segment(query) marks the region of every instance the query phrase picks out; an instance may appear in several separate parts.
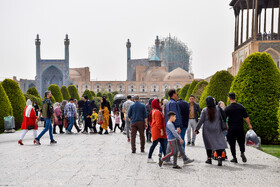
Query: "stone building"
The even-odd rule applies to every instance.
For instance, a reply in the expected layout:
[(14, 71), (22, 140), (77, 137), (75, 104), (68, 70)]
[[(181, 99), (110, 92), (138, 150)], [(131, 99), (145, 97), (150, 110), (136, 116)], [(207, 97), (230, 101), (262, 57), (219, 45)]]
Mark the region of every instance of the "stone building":
[[(232, 0), (229, 5), (234, 9), (235, 21), (235, 28), (234, 47), (234, 51), (232, 54), (232, 67), (228, 68), (228, 71), (233, 75), (237, 75), (238, 71), (246, 57), (251, 54), (255, 52), (265, 52), (270, 53), (272, 57), (278, 68), (280, 69), (280, 11), (278, 11), (278, 19), (274, 20), (275, 18), (274, 11), (276, 8), (279, 10), (280, 0)], [(267, 20), (267, 9), (271, 9), (271, 20)], [(266, 21), (271, 21), (271, 26), (269, 29)], [(278, 24), (278, 28), (274, 28), (276, 22)], [(246, 20), (243, 19), (246, 15)]]

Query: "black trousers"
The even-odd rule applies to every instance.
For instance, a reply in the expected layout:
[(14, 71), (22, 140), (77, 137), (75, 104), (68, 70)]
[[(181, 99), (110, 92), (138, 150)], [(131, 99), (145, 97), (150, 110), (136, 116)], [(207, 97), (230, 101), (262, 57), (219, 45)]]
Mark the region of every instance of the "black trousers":
[(233, 158), (236, 158), (236, 142), (237, 140), (240, 150), (240, 152), (243, 153), (245, 152), (245, 132), (243, 128), (241, 129), (229, 129), (228, 132), (227, 136), (227, 140), (230, 146), (230, 148)]
[(117, 126), (122, 132), (122, 127), (121, 129), (120, 124), (115, 124), (114, 131), (115, 133)]
[(113, 130), (113, 124), (111, 116), (109, 118), (109, 129), (112, 130)]
[(78, 128), (80, 127), (77, 125), (76, 117), (75, 119), (74, 117), (74, 124), (71, 129), (71, 131), (74, 125), (77, 131), (78, 132), (82, 130)]
[(151, 132), (151, 128), (149, 122), (148, 124), (148, 128), (146, 130), (146, 134), (147, 142), (151, 142), (151, 136), (152, 138)]
[(94, 132), (97, 132), (96, 125), (96, 119), (93, 123), (93, 128)]
[(91, 119), (92, 118), (85, 118), (85, 124), (84, 131), (87, 132), (88, 132), (88, 128), (92, 128)]
[(53, 129), (53, 133), (56, 133), (56, 126), (59, 126), (60, 132), (61, 134), (63, 131), (63, 125), (54, 125)]
[(121, 127), (122, 131), (124, 131), (125, 125), (125, 120), (122, 120), (122, 126)]

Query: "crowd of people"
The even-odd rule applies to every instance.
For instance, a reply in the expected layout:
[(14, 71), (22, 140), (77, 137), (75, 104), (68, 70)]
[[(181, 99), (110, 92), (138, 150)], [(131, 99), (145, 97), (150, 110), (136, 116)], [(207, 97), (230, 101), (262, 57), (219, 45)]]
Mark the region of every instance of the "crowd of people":
[[(136, 154), (136, 136), (138, 131), (140, 139), (140, 151), (145, 153), (146, 140), (152, 143), (149, 149), (147, 163), (156, 163), (153, 159), (153, 153), (159, 142), (160, 143), (158, 163), (160, 167), (164, 164), (169, 165), (173, 165), (174, 170), (182, 168), (177, 163), (177, 157), (182, 158), (185, 165), (191, 163), (195, 160), (189, 158), (186, 154), (186, 146), (195, 146), (196, 137), (200, 129), (203, 129), (202, 135), (207, 157), (206, 164), (212, 164), (212, 158), (216, 155), (218, 162), (218, 166), (222, 166), (223, 158), (226, 154), (227, 140), (233, 157), (231, 162), (238, 163), (236, 155), (236, 140), (240, 146), (241, 157), (243, 162), (247, 161), (245, 154), (245, 132), (243, 126), (243, 121), (246, 121), (250, 129), (252, 129), (248, 115), (245, 108), (240, 104), (236, 103), (236, 97), (234, 93), (229, 94), (230, 105), (226, 106), (222, 101), (218, 102), (213, 97), (209, 96), (206, 99), (206, 106), (202, 111), (197, 103), (195, 103), (195, 97), (190, 94), (189, 102), (179, 99), (176, 89), (171, 89), (168, 93), (170, 99), (150, 99), (147, 105), (142, 104), (138, 95), (130, 96), (118, 106), (111, 111), (111, 107), (105, 95), (101, 99), (101, 105), (98, 109), (94, 101), (89, 101), (86, 95), (79, 101), (72, 99), (58, 103), (52, 103), (50, 99), (52, 95), (50, 91), (46, 91), (40, 112), (38, 107), (32, 105), (31, 101), (27, 100), (21, 129), (23, 129), (18, 144), (23, 145), (23, 138), (29, 130), (33, 130), (34, 140), (34, 144), (41, 145), (40, 140), (45, 133), (49, 130), (50, 144), (57, 144), (52, 135), (56, 133), (56, 128), (59, 127), (59, 133), (73, 134), (72, 129), (74, 125), (78, 133), (89, 134), (108, 134), (112, 132), (116, 132), (117, 128), (127, 136), (127, 140), (131, 145), (132, 154)], [(37, 122), (43, 119), (45, 128), (37, 137), (38, 126)], [(169, 160), (173, 156), (173, 163)]]

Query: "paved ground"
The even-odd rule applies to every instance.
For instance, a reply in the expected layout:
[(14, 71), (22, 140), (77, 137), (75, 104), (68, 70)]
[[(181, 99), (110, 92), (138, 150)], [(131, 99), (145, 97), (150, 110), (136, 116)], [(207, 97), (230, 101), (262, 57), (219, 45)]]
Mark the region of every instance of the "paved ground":
[[(18, 145), (17, 142), (21, 132), (20, 131), (12, 134), (0, 134), (0, 186), (109, 186), (216, 186), (279, 186), (280, 182), (280, 159), (274, 157), (248, 146), (246, 154), (249, 161), (245, 164), (234, 164), (227, 161), (223, 163), (224, 167), (218, 167), (216, 161), (211, 165), (205, 165), (206, 155), (203, 145), (201, 134), (199, 134), (196, 147), (187, 147), (187, 153), (190, 158), (194, 158), (195, 162), (189, 165), (185, 165), (182, 170), (175, 170), (170, 166), (164, 166), (161, 168), (156, 164), (147, 164), (147, 153), (151, 144), (146, 144), (146, 153), (139, 153), (139, 146), (136, 154), (131, 154), (130, 148), (130, 144), (126, 142), (126, 136), (118, 132), (107, 135), (87, 135), (81, 134), (65, 135), (53, 135), (58, 142), (58, 145), (50, 145), (47, 133), (41, 140), (42, 146), (34, 146), (32, 140), (32, 132), (28, 133), (24, 140), (25, 146)], [(158, 159), (156, 150), (154, 156), (154, 160)], [(183, 165), (182, 159), (179, 159), (179, 165)]]

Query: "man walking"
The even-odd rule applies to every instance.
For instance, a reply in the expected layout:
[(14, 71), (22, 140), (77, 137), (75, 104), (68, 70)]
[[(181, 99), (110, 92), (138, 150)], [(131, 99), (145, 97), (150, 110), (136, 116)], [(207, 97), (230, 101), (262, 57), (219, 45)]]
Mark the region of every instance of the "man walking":
[[(199, 115), (200, 117), (201, 111), (201, 110), (198, 104), (196, 103), (195, 102), (195, 97), (192, 95), (190, 95), (189, 100), (189, 122), (187, 132), (187, 137), (188, 141), (187, 145), (193, 144), (191, 145), (193, 146), (195, 145), (196, 135), (194, 131), (195, 131), (197, 126)], [(191, 136), (192, 133), (192, 138)]]
[(85, 126), (83, 132), (85, 134), (89, 133), (88, 132), (88, 128), (92, 128), (91, 125), (91, 120), (92, 110), (91, 103), (92, 102), (88, 101), (88, 96), (84, 96), (84, 99), (83, 114), (85, 122)]
[(231, 104), (226, 107), (225, 110), (226, 115), (228, 118), (228, 125), (229, 127), (227, 137), (228, 142), (230, 146), (231, 152), (233, 157), (234, 158), (230, 161), (236, 163), (238, 162), (236, 156), (236, 140), (238, 142), (241, 154), (241, 157), (243, 162), (247, 162), (247, 158), (246, 158), (244, 153), (245, 151), (245, 133), (243, 125), (243, 121), (245, 118), (245, 120), (248, 125), (249, 129), (253, 129), (252, 128), (248, 115), (244, 106), (238, 103), (236, 103), (236, 98), (235, 93), (231, 92), (233, 93), (229, 93), (229, 100)]
[(136, 146), (135, 142), (137, 131), (139, 131), (140, 136), (141, 152), (144, 152), (145, 146), (145, 140), (144, 131), (148, 124), (147, 123), (147, 113), (145, 105), (141, 103), (138, 95), (134, 95), (135, 103), (131, 105), (128, 111), (128, 117), (131, 121), (131, 145), (132, 153), (136, 153)]
[(127, 126), (125, 126), (127, 137), (128, 142), (130, 142), (130, 135), (129, 131), (130, 133), (131, 124), (128, 116), (128, 112), (131, 105), (135, 103), (131, 100), (131, 96), (129, 94), (127, 97), (127, 101), (124, 102), (122, 106), (122, 112), (124, 113), (125, 117), (125, 125)]
[(75, 117), (76, 115), (76, 111), (74, 103), (73, 105), (74, 100), (72, 98), (69, 100), (69, 104), (68, 102), (65, 107), (64, 112), (65, 117), (67, 117), (69, 122), (68, 129), (67, 127), (66, 134), (72, 134), (71, 130), (73, 126)]
[(177, 102), (180, 108), (181, 117), (182, 123), (181, 133), (180, 135), (182, 139), (183, 141), (184, 139), (183, 147), (185, 151), (185, 135), (188, 127), (189, 117), (189, 104), (185, 101), (181, 99), (180, 98)]
[(50, 90), (45, 92), (45, 97), (46, 97), (43, 102), (42, 109), (42, 115), (41, 113), (43, 120), (44, 118), (45, 123), (45, 127), (44, 129), (37, 138), (35, 138), (36, 143), (39, 145), (40, 145), (40, 140), (43, 135), (48, 131), (49, 131), (50, 141), (51, 139), (50, 143), (53, 144), (57, 143), (58, 142), (53, 139), (52, 123), (51, 125), (52, 118), (55, 118), (55, 121), (57, 121), (57, 118), (54, 112), (51, 99), (50, 99), (52, 95)]

